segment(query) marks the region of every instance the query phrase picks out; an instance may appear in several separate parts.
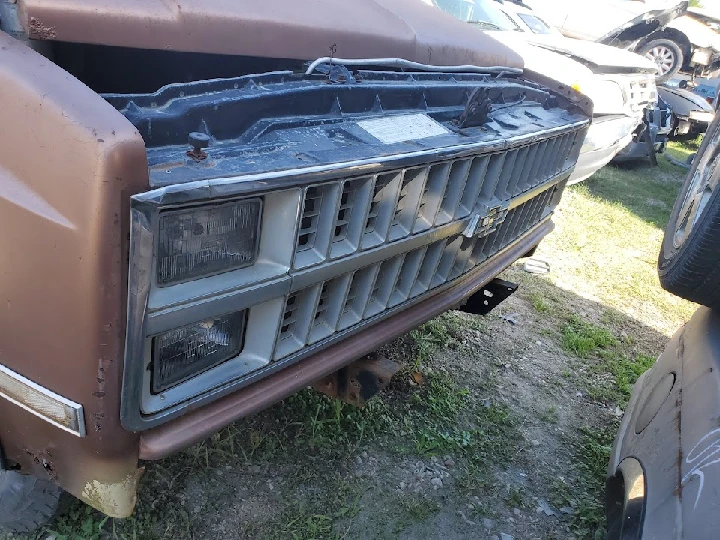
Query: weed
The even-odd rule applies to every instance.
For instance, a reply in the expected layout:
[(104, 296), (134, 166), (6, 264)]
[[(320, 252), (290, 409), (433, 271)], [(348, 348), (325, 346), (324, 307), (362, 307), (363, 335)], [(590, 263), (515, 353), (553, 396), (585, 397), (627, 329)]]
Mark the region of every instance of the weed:
[(514, 507), (521, 508), (527, 506), (527, 503), (525, 495), (525, 489), (522, 487), (510, 486), (505, 500), (506, 504), (510, 507)]
[(313, 540), (321, 538), (337, 538), (337, 536), (333, 531), (333, 520), (331, 516), (320, 514), (304, 514), (295, 515), (282, 526), (278, 528), (275, 538), (281, 539), (291, 538), (294, 540)]
[(410, 332), (410, 335), (417, 347), (417, 351), (414, 368), (417, 370), (430, 359), (433, 353), (438, 349), (444, 348), (454, 339), (450, 327), (447, 323), (447, 317), (442, 316), (426, 323), (420, 327)]
[(586, 358), (599, 349), (603, 349), (615, 344), (616, 340), (612, 334), (606, 329), (593, 324), (585, 322), (573, 315), (563, 329), (562, 342), (563, 348), (581, 358)]
[(102, 515), (90, 507), (77, 501), (73, 501), (70, 509), (61, 517), (55, 521), (51, 530), (48, 531), (58, 540), (99, 540), (105, 536), (104, 528), (109, 518)]
[(558, 423), (558, 412), (556, 406), (551, 406), (543, 412), (540, 416), (541, 420), (548, 423)]
[(626, 405), (631, 395), (632, 389), (634, 384), (641, 374), (648, 370), (654, 363), (654, 358), (644, 354), (638, 354), (633, 357), (621, 350), (609, 350), (600, 352), (600, 361), (592, 367), (592, 372), (597, 376), (588, 387), (588, 394), (595, 399), (616, 403), (622, 407)]
[(551, 310), (550, 304), (547, 301), (541, 294), (535, 291), (533, 291), (528, 294), (528, 297), (533, 307), (537, 312), (542, 314), (547, 313)]
[(609, 425), (588, 427), (581, 428), (581, 441), (575, 445), (575, 459), (572, 467), (577, 479), (571, 484), (562, 477), (553, 478), (552, 485), (555, 504), (560, 507), (567, 506), (573, 508), (573, 513), (569, 518), (570, 528), (575, 535), (582, 538), (605, 538), (604, 485), (607, 464), (610, 456), (611, 446), (617, 426), (615, 422)]
[(405, 510), (414, 521), (423, 521), (442, 508), (438, 502), (424, 495), (418, 494), (413, 494), (407, 496), (400, 500), (400, 507)]

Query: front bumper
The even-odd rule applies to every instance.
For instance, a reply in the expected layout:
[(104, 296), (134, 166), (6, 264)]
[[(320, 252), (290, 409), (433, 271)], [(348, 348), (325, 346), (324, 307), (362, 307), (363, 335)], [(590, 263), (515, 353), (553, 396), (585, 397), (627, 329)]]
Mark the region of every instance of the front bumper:
[[(658, 153), (663, 152), (667, 142), (668, 136), (672, 129), (673, 119), (672, 113), (667, 105), (662, 103), (646, 111), (645, 121), (645, 125), (638, 126), (633, 135), (632, 141), (615, 156), (614, 161), (619, 162), (648, 158), (651, 151)], [(651, 145), (649, 145), (647, 138), (649, 134)]]
[(595, 119), (588, 130), (588, 134), (581, 150), (575, 169), (569, 179), (569, 184), (575, 184), (586, 179), (606, 165), (624, 148), (632, 141), (633, 131), (642, 120), (639, 118), (623, 116), (614, 116), (605, 118)]

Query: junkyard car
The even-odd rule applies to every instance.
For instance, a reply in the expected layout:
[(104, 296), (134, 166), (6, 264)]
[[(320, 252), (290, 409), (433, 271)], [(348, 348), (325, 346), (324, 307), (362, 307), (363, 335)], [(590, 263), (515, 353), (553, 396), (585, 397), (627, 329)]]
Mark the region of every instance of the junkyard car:
[(696, 136), (705, 132), (715, 117), (715, 111), (712, 105), (708, 103), (706, 99), (686, 88), (675, 87), (667, 85), (663, 85), (658, 88), (659, 95), (671, 108), (675, 117), (671, 134), (673, 136)]
[[(0, 524), (15, 530), (30, 530), (51, 519), (61, 488), (112, 517), (132, 514), (143, 460), (157, 460), (209, 436), (235, 420), (258, 411), (332, 373), (441, 312), (471, 302), (500, 271), (533, 249), (552, 228), (551, 216), (573, 171), (590, 119), (591, 104), (586, 96), (523, 67), (521, 57), (489, 36), (415, 0), (230, 2), (226, 0), (22, 0), (4, 3), (0, 41), (0, 245), (3, 251), (0, 350)], [(384, 381), (356, 381), (362, 390)]]
[(665, 232), (658, 263), (661, 285), (671, 292), (702, 305), (687, 324), (676, 333), (652, 369), (641, 376), (636, 383), (612, 450), (608, 469), (607, 494), (608, 540), (679, 538), (703, 540), (717, 537), (720, 518), (717, 509), (720, 480), (720, 429), (717, 424), (720, 413), (720, 269), (720, 191), (717, 186), (720, 176), (720, 117), (713, 122), (696, 156), (676, 202)]
[[(502, 6), (493, 0), (433, 0), (437, 6), (459, 18), (489, 32), (495, 38), (522, 55), (526, 68), (550, 77), (568, 87), (578, 89), (593, 100), (593, 121), (582, 147), (576, 168), (570, 179), (572, 183), (583, 181), (604, 166), (631, 142), (643, 124), (647, 109), (653, 107), (657, 100), (657, 91), (654, 78), (656, 69), (652, 62), (636, 54), (600, 44), (567, 38), (552, 30), (545, 32), (533, 32), (521, 27), (522, 22), (513, 18), (514, 14), (533, 14), (528, 10), (518, 9), (511, 5)], [(542, 19), (533, 23), (536, 27), (542, 24)]]
[(682, 71), (698, 76), (710, 76), (718, 71), (720, 67), (720, 35), (706, 23), (706, 19), (701, 16), (702, 10), (690, 8), (685, 16), (679, 17), (670, 22), (664, 29), (653, 33), (645, 39), (641, 51), (656, 62), (662, 75), (667, 79), (677, 72)]
[(673, 0), (657, 0), (646, 2), (631, 0), (606, 0), (601, 2), (594, 0), (525, 0), (567, 36), (600, 42), (631, 50), (646, 56), (657, 64), (659, 71), (658, 81), (666, 81), (680, 71), (703, 75), (717, 70), (720, 65), (720, 37), (707, 23), (707, 15), (701, 10), (687, 7), (687, 2), (679, 3)]

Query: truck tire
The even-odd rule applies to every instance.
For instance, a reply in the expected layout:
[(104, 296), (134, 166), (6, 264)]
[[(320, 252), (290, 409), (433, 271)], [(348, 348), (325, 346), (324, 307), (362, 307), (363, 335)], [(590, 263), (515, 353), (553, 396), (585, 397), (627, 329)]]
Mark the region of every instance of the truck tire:
[(10, 470), (0, 470), (0, 530), (4, 529), (19, 533), (27, 533), (35, 531), (50, 522), (57, 511), (60, 495), (62, 490), (50, 481), (26, 475)]
[(656, 78), (656, 82), (665, 82), (678, 72), (682, 68), (684, 61), (684, 54), (680, 46), (675, 42), (666, 38), (660, 38), (648, 42), (639, 47), (636, 52), (648, 58), (657, 64), (660, 72)]
[(662, 242), (658, 266), (661, 285), (671, 293), (694, 302), (711, 307), (720, 305), (720, 190), (717, 183), (720, 178), (720, 116), (713, 121), (708, 130), (677, 198)]

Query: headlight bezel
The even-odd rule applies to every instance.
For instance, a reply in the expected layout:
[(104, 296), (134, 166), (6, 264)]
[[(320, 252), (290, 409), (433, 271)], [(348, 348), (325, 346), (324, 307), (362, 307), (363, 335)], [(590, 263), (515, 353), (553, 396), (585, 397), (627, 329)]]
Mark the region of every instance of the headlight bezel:
[[(282, 299), (290, 290), (288, 271), (291, 267), (301, 189), (289, 185), (279, 190), (259, 189), (255, 186), (249, 191), (235, 189), (224, 197), (213, 198), (176, 196), (174, 192), (164, 192), (165, 202), (135, 196), (131, 206), (130, 274), (136, 278), (130, 280), (128, 295), (128, 319), (142, 321), (141, 325), (128, 327), (126, 342), (126, 357), (132, 354), (143, 367), (135, 376), (125, 370), (123, 400), (133, 391), (137, 397), (135, 403), (139, 408), (140, 418), (154, 418), (165, 410), (214, 389), (221, 392), (224, 384), (266, 367), (273, 353), (257, 335), (277, 330), (262, 326), (262, 320), (276, 319), (281, 315)], [(162, 286), (157, 282), (157, 248), (160, 216), (172, 212), (181, 212), (203, 207), (235, 204), (249, 200), (259, 200), (261, 205), (258, 228), (257, 252), (253, 264), (214, 273)], [(202, 370), (159, 392), (152, 392), (152, 368), (153, 339), (160, 334), (208, 318), (240, 310), (246, 310), (243, 344), (240, 353)], [(268, 229), (276, 234), (263, 234)]]

